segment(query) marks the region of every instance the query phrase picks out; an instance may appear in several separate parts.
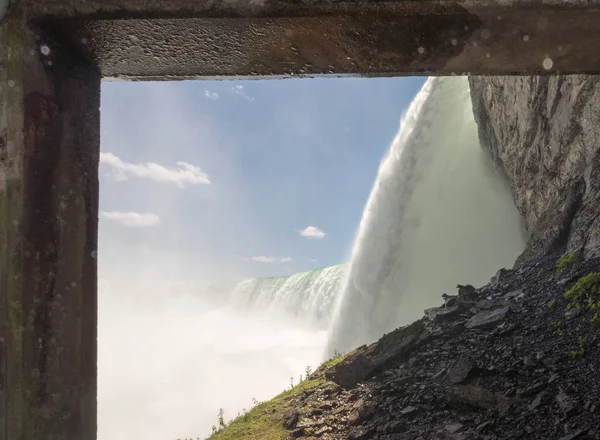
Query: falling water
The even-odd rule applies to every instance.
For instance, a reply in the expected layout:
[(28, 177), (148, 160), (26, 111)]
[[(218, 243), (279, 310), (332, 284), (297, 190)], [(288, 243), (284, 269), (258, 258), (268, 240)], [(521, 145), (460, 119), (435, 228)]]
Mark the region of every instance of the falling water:
[(253, 312), (257, 309), (275, 311), (285, 311), (287, 314), (301, 318), (314, 326), (320, 327), (328, 325), (333, 311), (336, 296), (340, 290), (346, 270), (346, 263), (334, 266), (321, 268), (284, 277), (257, 278), (242, 281), (237, 284), (230, 295), (229, 302), (237, 308)]
[(510, 266), (524, 247), (525, 235), (521, 218), (515, 207), (507, 184), (500, 170), (494, 167), (489, 154), (480, 147), (466, 78), (429, 78), (415, 98), (401, 122), (399, 131), (379, 169), (379, 173), (366, 206), (354, 244), (347, 278), (338, 299), (326, 352), (342, 351), (373, 341), (394, 328), (419, 318), (424, 308), (439, 304), (442, 292), (453, 293), (457, 283), (483, 284), (499, 267)]

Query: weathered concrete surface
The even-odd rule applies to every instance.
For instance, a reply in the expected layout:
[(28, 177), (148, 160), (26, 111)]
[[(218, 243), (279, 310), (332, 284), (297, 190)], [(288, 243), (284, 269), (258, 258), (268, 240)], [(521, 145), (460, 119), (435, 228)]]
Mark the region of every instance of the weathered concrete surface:
[(310, 76), (321, 74), (374, 76), (449, 74), (582, 73), (600, 73), (600, 57), (596, 55), (597, 37), (600, 31), (600, 0), (573, 3), (561, 1), (459, 1), (433, 0), (377, 2), (353, 1), (238, 1), (148, 0), (47, 0), (43, 2), (24, 0), (19, 4), (62, 38), (70, 41), (97, 64), (105, 77), (152, 79), (167, 79), (227, 77)]
[(13, 16), (0, 23), (0, 440), (91, 440), (96, 438), (96, 341), (97, 335), (96, 258), (98, 206), (99, 112), (100, 77), (97, 70), (73, 54), (69, 49), (33, 32), (20, 20)]
[(518, 209), (523, 213), (531, 238), (525, 251), (517, 263), (562, 248), (575, 252), (581, 251), (587, 259), (600, 254), (600, 143), (600, 76), (567, 76), (499, 77), (470, 77), (471, 91), (475, 118), (478, 124), (481, 143), (489, 148), (507, 173)]

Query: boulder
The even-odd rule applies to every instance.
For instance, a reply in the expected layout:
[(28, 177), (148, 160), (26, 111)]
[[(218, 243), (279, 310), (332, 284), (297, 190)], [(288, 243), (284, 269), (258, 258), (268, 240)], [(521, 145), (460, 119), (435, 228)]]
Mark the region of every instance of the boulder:
[(393, 331), (385, 335), (377, 342), (369, 346), (364, 346), (358, 349), (325, 373), (326, 378), (346, 389), (354, 387), (357, 383), (362, 382), (383, 369), (389, 363), (405, 355), (428, 339), (430, 334), (421, 321), (417, 321), (411, 324)]
[(471, 329), (490, 329), (495, 327), (504, 321), (509, 311), (509, 307), (505, 307), (486, 311), (482, 311), (478, 313), (468, 320), (466, 324), (466, 328)]

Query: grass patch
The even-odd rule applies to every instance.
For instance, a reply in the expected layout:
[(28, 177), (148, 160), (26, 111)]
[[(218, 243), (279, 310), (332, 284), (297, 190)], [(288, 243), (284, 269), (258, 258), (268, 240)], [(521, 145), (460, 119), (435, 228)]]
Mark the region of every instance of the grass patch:
[(579, 279), (576, 284), (571, 287), (564, 295), (569, 302), (567, 306), (567, 311), (575, 307), (579, 309), (581, 313), (592, 312), (591, 322), (600, 323), (600, 273), (596, 272), (593, 272)]
[(577, 259), (575, 253), (566, 252), (560, 256), (556, 263), (556, 275), (559, 275), (570, 270), (576, 262)]
[(288, 434), (283, 425), (283, 417), (292, 409), (291, 402), (294, 397), (302, 393), (325, 383), (323, 376), (316, 379), (307, 379), (289, 390), (285, 391), (269, 401), (261, 403), (246, 413), (227, 423), (225, 427), (209, 437), (210, 440), (237, 440), (241, 439), (252, 440), (280, 440), (285, 438)]
[[(290, 433), (284, 427), (284, 417), (292, 411), (292, 400), (303, 393), (326, 383), (324, 372), (341, 362), (351, 352), (344, 355), (337, 352), (332, 358), (326, 361), (309, 377), (310, 367), (305, 368), (306, 375), (304, 380), (270, 400), (258, 404), (249, 411), (235, 418), (210, 436), (207, 440), (281, 440), (287, 438)], [(219, 423), (221, 420), (221, 413), (219, 413)]]

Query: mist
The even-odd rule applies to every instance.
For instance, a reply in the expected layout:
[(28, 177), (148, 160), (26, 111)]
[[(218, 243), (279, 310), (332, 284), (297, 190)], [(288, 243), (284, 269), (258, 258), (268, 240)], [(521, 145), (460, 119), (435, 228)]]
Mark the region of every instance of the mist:
[[(169, 281), (160, 275), (163, 267), (176, 267), (174, 263), (155, 261), (142, 274), (130, 273), (126, 281), (111, 270), (110, 265), (101, 264), (101, 280), (99, 292), (99, 421), (98, 440), (130, 440), (134, 438), (157, 440), (207, 436), (216, 423), (219, 409), (223, 408), (226, 419), (234, 418), (238, 412), (252, 408), (254, 399), (261, 401), (273, 397), (290, 385), (290, 376), (297, 382), (306, 365), (317, 367), (326, 339), (325, 331), (312, 329), (296, 318), (280, 313), (263, 314), (258, 311), (242, 313), (226, 302), (207, 299), (202, 291), (186, 290), (181, 282)], [(152, 278), (147, 274), (153, 271), (156, 275)]]
[(208, 436), (222, 407), (227, 421), (255, 402), (271, 398), (290, 386), (290, 378), (297, 382), (305, 367), (318, 365), (326, 339), (325, 331), (281, 310), (244, 309), (229, 298), (230, 291), (206, 291), (204, 287), (220, 280), (240, 280), (259, 273), (287, 272), (283, 265), (258, 268), (247, 262), (250, 252), (262, 253), (267, 241), (255, 233), (263, 222), (248, 201), (249, 197), (235, 158), (235, 143), (223, 128), (219, 132), (215, 118), (208, 110), (199, 110), (185, 91), (172, 84), (141, 84), (126, 88), (121, 84), (103, 84), (103, 108), (111, 110), (102, 114), (102, 151), (104, 155), (100, 166), (99, 285), (98, 364), (98, 440), (170, 440)]

